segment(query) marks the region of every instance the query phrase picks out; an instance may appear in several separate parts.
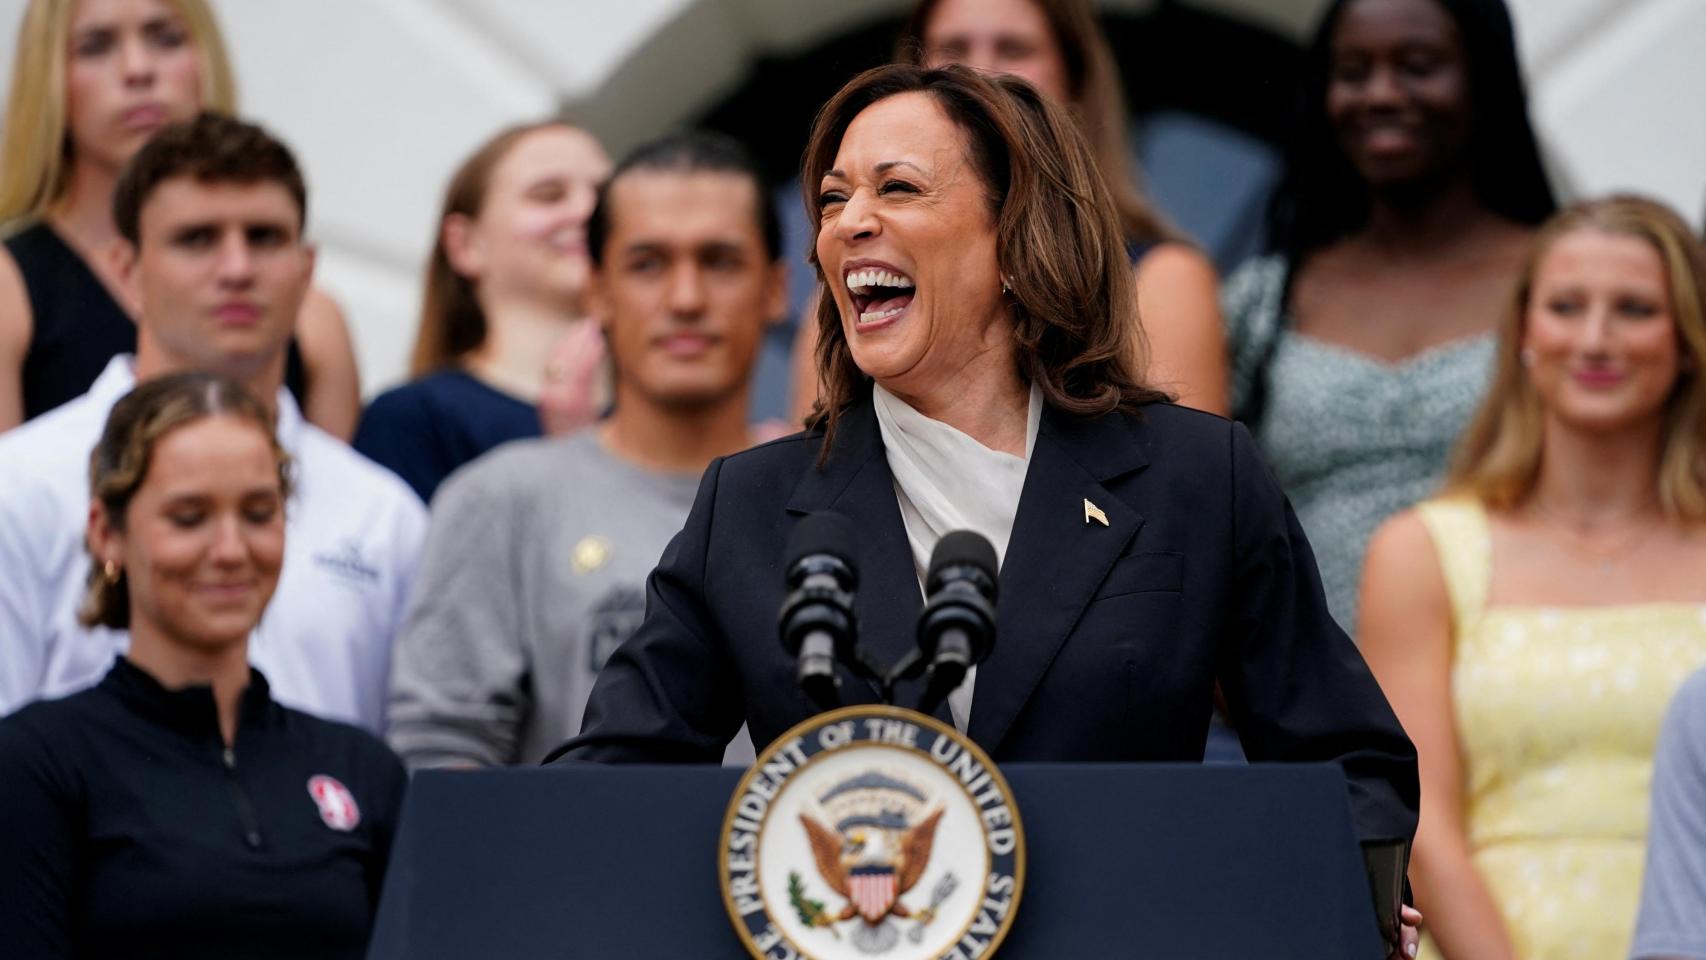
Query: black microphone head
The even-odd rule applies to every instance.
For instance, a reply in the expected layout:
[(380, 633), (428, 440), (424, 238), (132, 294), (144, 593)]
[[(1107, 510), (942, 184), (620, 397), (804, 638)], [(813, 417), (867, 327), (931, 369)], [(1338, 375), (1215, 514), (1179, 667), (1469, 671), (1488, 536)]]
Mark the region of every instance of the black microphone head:
[(990, 541), (973, 531), (948, 532), (935, 546), (926, 578), (927, 599), (918, 621), (918, 651), (929, 664), (929, 679), (918, 709), (929, 713), (962, 682), (968, 670), (987, 658), (992, 651), (996, 634), (997, 555)]
[(799, 658), (797, 680), (813, 699), (826, 708), (834, 703), (836, 684), (835, 666), (838, 660), (858, 668), (854, 652), (858, 632), (852, 592), (857, 586), (855, 528), (851, 520), (837, 513), (817, 512), (802, 518), (791, 531), (786, 547), (786, 574), (789, 591), (783, 602), (778, 624), (781, 643), (790, 656)]
[(998, 561), (994, 547), (987, 538), (973, 531), (963, 530), (950, 532), (941, 537), (932, 552), (930, 564), (926, 578), (926, 593), (934, 593), (939, 587), (943, 573), (953, 568), (969, 566), (984, 574), (992, 585), (997, 582)]
[(821, 511), (805, 516), (796, 524), (787, 542), (786, 555), (787, 569), (791, 571), (805, 557), (820, 554), (827, 554), (840, 560), (851, 569), (856, 563), (856, 530), (851, 520), (838, 513)]

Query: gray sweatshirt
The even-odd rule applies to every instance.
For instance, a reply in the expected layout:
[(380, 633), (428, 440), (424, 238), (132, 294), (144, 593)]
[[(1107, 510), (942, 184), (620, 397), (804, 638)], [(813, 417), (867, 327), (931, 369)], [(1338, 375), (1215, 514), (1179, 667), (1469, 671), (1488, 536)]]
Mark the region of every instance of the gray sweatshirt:
[[(566, 438), (508, 443), (451, 475), (434, 497), (427, 543), (409, 613), (394, 653), (387, 738), (409, 767), (532, 764), (577, 732), (596, 674), (611, 652), (637, 628), (645, 613), (645, 581), (671, 538), (685, 524), (700, 475), (651, 472), (611, 456), (590, 429)], [(751, 756), (744, 734), (731, 749), (733, 759)]]

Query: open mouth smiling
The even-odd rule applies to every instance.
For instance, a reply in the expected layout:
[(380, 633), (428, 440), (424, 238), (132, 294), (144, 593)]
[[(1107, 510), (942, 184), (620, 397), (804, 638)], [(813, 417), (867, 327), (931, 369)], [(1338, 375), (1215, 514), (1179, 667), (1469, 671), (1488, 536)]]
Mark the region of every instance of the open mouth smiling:
[(910, 304), (916, 293), (916, 283), (910, 278), (887, 267), (864, 266), (847, 269), (844, 281), (861, 325), (887, 320), (898, 315)]

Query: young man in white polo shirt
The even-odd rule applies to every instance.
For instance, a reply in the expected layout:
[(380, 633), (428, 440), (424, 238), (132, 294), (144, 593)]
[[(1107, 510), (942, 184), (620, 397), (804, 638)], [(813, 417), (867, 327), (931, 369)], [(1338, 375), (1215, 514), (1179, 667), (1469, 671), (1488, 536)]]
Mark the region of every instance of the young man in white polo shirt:
[(61, 695), (97, 681), (128, 641), (123, 633), (79, 627), (75, 616), (90, 565), (82, 543), (88, 509), (88, 459), (112, 405), (142, 379), (189, 370), (213, 371), (237, 379), (276, 409), (280, 442), (293, 458), (297, 492), (288, 506), (285, 563), (274, 600), (250, 642), (250, 658), (266, 675), (278, 701), (326, 717), (381, 730), (392, 640), (406, 606), (425, 529), (424, 509), (403, 482), (305, 421), (282, 384), (289, 336), (312, 275), (314, 252), (302, 239), (306, 208), (303, 179), (288, 149), (256, 126), (206, 113), (193, 121), (164, 129), (132, 159), (115, 191), (115, 218), (126, 243), (119, 266), (125, 294), (138, 312), (138, 354), (114, 358), (86, 395), (0, 436), (0, 715), (38, 698)]

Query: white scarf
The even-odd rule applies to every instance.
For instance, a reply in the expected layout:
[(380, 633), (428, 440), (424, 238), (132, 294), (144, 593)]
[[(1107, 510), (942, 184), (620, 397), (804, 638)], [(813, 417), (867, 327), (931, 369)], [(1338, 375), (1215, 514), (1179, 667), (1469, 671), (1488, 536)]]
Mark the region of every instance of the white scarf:
[[(873, 386), (873, 403), (921, 591), (932, 552), (942, 535), (957, 530), (971, 530), (987, 538), (994, 547), (999, 564), (1004, 559), (1040, 421), (1042, 397), (1034, 383), (1030, 389), (1024, 458), (988, 448), (956, 428), (923, 415), (879, 385)], [(955, 726), (964, 733), (969, 722), (976, 667), (948, 699)]]

